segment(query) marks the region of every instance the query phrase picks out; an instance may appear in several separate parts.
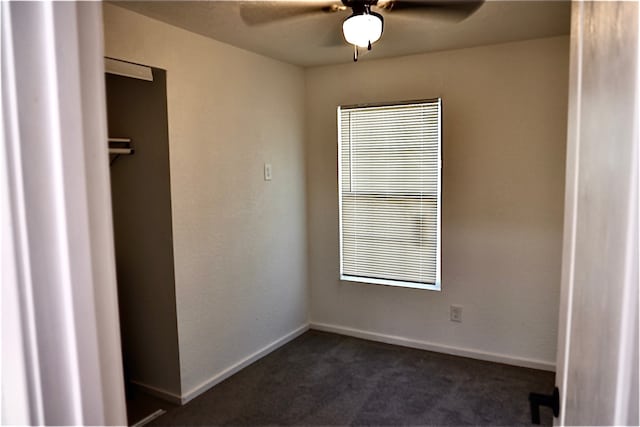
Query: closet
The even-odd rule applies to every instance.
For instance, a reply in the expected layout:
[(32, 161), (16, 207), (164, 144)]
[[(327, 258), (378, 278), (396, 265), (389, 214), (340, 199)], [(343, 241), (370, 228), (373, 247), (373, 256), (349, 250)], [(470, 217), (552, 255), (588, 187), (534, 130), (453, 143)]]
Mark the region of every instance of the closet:
[(166, 80), (166, 71), (159, 69), (107, 58), (106, 63), (106, 85), (113, 220), (123, 361), (129, 421), (130, 426), (157, 411), (159, 404), (146, 396), (150, 394), (165, 398), (180, 395), (180, 380), (172, 227)]

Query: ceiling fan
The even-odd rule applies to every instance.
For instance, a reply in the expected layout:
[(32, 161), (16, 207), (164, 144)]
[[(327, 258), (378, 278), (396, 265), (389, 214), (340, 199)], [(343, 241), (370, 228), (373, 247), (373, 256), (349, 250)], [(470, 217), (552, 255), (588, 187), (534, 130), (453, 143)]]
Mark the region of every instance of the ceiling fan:
[(460, 21), (471, 15), (483, 4), (485, 0), (282, 0), (278, 1), (252, 1), (241, 3), (240, 8), (240, 14), (244, 22), (249, 25), (259, 25), (304, 15), (333, 13), (350, 10), (351, 14), (346, 17), (342, 24), (342, 34), (345, 41), (354, 47), (354, 61), (358, 61), (358, 48), (365, 48), (370, 51), (373, 44), (380, 39), (384, 30), (384, 22), (386, 16), (406, 14), (429, 16), (441, 19)]

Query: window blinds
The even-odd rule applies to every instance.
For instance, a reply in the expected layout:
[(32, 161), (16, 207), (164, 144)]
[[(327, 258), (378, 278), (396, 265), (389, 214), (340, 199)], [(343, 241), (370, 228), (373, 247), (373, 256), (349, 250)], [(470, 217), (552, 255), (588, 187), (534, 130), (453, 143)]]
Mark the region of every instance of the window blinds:
[(400, 105), (338, 108), (339, 134), (339, 172), (341, 279), (432, 289), (440, 289), (441, 112), (441, 99)]

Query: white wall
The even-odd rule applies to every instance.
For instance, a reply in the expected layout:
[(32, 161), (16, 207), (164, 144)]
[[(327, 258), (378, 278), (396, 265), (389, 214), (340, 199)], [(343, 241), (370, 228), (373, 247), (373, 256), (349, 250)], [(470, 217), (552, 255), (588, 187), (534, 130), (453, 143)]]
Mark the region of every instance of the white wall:
[[(104, 7), (106, 55), (167, 70), (170, 164), (178, 325), (182, 389), (168, 392), (189, 397), (202, 385), (206, 387), (226, 370), (276, 340), (306, 324), (308, 309), (306, 254), (304, 147), (304, 73), (302, 69), (251, 53), (142, 16), (107, 3)], [(263, 181), (263, 162), (273, 163), (273, 181)]]
[[(560, 276), (569, 52), (568, 37), (560, 37), (309, 69), (306, 74), (308, 229), (312, 325), (363, 336), (392, 341), (552, 369), (555, 361)], [(339, 281), (336, 111), (337, 105), (433, 98), (443, 98), (444, 130), (442, 292), (389, 287)], [(463, 305), (463, 323), (449, 322), (449, 304)]]

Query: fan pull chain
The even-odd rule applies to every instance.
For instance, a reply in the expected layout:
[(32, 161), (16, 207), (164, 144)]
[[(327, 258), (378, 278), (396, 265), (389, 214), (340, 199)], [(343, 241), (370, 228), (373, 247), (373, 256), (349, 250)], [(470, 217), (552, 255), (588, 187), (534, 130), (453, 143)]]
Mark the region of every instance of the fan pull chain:
[(367, 50), (370, 51), (372, 49), (371, 42), (370, 40), (368, 43), (368, 45)]
[(354, 62), (357, 62), (358, 58), (358, 49), (357, 45), (354, 44)]

